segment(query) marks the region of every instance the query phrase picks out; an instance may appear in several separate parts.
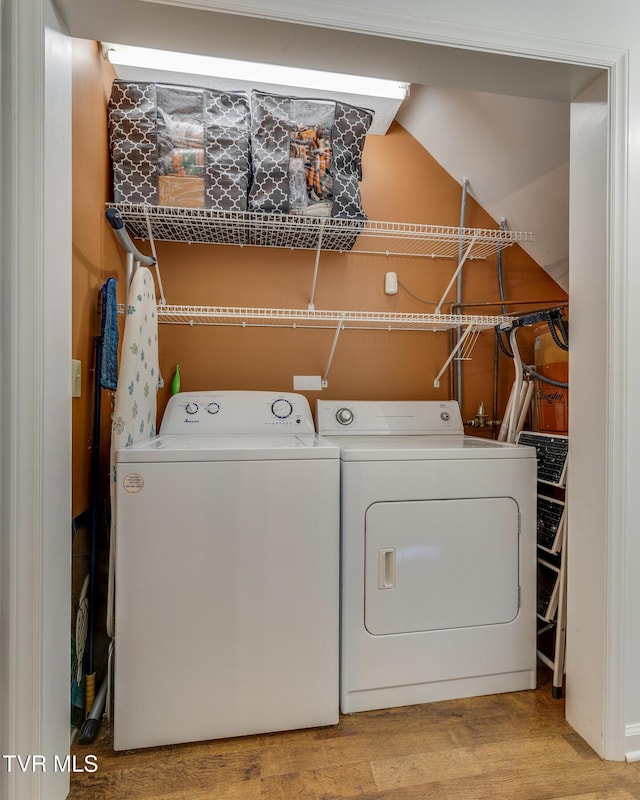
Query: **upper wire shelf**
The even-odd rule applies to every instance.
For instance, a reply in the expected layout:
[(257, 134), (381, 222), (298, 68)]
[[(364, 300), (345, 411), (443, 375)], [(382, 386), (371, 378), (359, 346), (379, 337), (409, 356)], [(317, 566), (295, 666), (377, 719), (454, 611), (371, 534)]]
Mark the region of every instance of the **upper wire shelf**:
[(515, 231), (374, 221), (246, 212), (228, 212), (205, 209), (179, 208), (141, 204), (109, 203), (108, 207), (118, 209), (133, 238), (148, 240), (150, 232), (154, 240), (332, 251), (453, 259), (458, 259), (461, 246), (468, 249), (466, 260), (484, 259), (513, 244), (533, 241), (533, 234)]

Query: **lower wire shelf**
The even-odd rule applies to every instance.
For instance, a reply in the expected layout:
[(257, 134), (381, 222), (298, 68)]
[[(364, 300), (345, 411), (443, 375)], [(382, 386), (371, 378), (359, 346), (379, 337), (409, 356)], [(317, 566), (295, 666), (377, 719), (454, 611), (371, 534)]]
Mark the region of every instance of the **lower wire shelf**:
[[(211, 325), (260, 325), (290, 327), (317, 327), (334, 328), (339, 324), (346, 329), (379, 329), (394, 330), (439, 331), (471, 326), (477, 331), (492, 329), (497, 325), (510, 323), (510, 316), (457, 315), (379, 312), (371, 311), (322, 310), (279, 308), (258, 308), (217, 306), (163, 305), (158, 307), (158, 322), (168, 324)], [(125, 309), (121, 304), (119, 311), (124, 314)]]
[[(330, 364), (340, 332), (347, 329), (356, 330), (407, 331), (435, 332), (458, 329), (461, 333), (450, 355), (434, 380), (434, 386), (438, 388), (440, 379), (453, 359), (469, 360), (478, 335), (483, 331), (493, 329), (498, 325), (509, 324), (509, 316), (461, 315), (324, 310), (307, 309), (177, 305), (159, 305), (157, 309), (159, 323), (165, 324), (252, 327), (276, 327), (329, 329), (336, 331), (329, 360)], [(127, 313), (124, 304), (120, 304), (117, 309), (120, 314)]]

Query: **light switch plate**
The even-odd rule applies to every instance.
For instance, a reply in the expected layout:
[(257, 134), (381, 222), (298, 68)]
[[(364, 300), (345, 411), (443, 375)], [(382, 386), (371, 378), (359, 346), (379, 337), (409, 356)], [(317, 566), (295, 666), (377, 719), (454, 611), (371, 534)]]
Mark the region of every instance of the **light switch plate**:
[(77, 398), (81, 397), (81, 360), (72, 359), (72, 397)]

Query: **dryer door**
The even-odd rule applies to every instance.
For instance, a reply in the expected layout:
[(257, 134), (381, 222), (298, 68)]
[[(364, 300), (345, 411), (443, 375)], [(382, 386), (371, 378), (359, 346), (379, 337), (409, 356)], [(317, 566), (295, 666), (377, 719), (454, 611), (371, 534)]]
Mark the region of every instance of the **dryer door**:
[(439, 500), (376, 502), (367, 509), (365, 519), (365, 628), (373, 635), (394, 634), (509, 623), (517, 616), (519, 605), (519, 515), (516, 500), (508, 497)]

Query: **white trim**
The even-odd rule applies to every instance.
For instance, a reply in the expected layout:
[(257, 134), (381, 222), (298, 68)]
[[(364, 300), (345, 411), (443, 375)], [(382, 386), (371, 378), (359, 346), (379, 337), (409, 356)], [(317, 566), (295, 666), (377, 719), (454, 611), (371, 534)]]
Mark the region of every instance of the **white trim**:
[[(71, 390), (69, 379), (71, 361), (72, 325), (70, 302), (72, 293), (71, 248), (71, 130), (70, 126), (72, 93), (71, 76), (71, 40), (61, 31), (46, 0), (44, 74), (45, 111), (43, 120), (44, 168), (42, 281), (43, 345), (43, 510), (43, 562), (47, 566), (42, 577), (43, 653), (43, 709), (42, 730), (43, 752), (50, 760), (51, 754), (64, 756), (69, 752), (70, 726), (70, 677), (71, 585)], [(46, 798), (65, 798), (69, 788), (69, 773), (48, 773), (42, 776)], [(69, 307), (69, 312), (61, 317), (60, 307)], [(46, 135), (49, 130), (58, 131), (54, 137)]]
[(376, 34), (492, 53), (501, 53), (560, 62), (602, 66), (616, 61), (616, 50), (575, 40), (554, 39), (503, 28), (499, 29), (486, 24), (487, 16), (483, 17), (484, 25), (446, 21), (426, 14), (405, 13), (396, 3), (391, 11), (374, 7), (370, 0), (363, 0), (364, 4), (334, 0), (325, 0), (320, 7), (323, 11), (319, 15), (316, 11), (319, 6), (309, 0), (270, 0), (264, 3), (240, 3), (235, 0), (142, 0), (147, 3), (216, 11), (224, 13), (327, 28), (351, 32)]
[(605, 635), (605, 691), (603, 699), (604, 739), (602, 756), (606, 759), (620, 759), (626, 748), (624, 740), (624, 700), (625, 694), (624, 655), (625, 603), (626, 596), (625, 575), (625, 534), (629, 527), (625, 518), (628, 476), (625, 468), (627, 409), (625, 380), (628, 344), (625, 333), (627, 329), (627, 244), (628, 230), (626, 208), (628, 185), (628, 53), (624, 52), (609, 70), (609, 115), (610, 125), (608, 218), (609, 236), (608, 259), (608, 341), (607, 410), (606, 419), (610, 421), (607, 439), (607, 526)]
[[(2, 270), (0, 274), (2, 398), (2, 447), (0, 453), (2, 600), (0, 712), (0, 739), (3, 754), (63, 756), (69, 751), (69, 688), (70, 484), (70, 393), (67, 376), (70, 362), (70, 325), (59, 325), (60, 315), (70, 316), (70, 281), (59, 268), (70, 265), (70, 152), (63, 147), (65, 136), (48, 138), (57, 117), (70, 120), (70, 91), (46, 85), (45, 68), (58, 67), (56, 75), (70, 78), (70, 63), (45, 50), (47, 24), (57, 26), (49, 0), (3, 0), (2, 146), (1, 156), (2, 184)], [(7, 800), (37, 799), (62, 800), (68, 792), (69, 775), (55, 772), (8, 772), (4, 759), (0, 769), (0, 794)], [(60, 276), (61, 306), (55, 304), (59, 295), (50, 288)], [(61, 175), (63, 183), (54, 190), (51, 179)], [(51, 229), (62, 219), (62, 231)], [(46, 330), (53, 321), (56, 330)]]
[[(7, 558), (3, 584), (3, 602), (7, 617), (0, 650), (8, 650), (2, 700), (7, 727), (3, 729), (2, 753), (39, 753), (41, 740), (42, 627), (41, 606), (42, 572), (42, 486), (43, 478), (42, 447), (42, 317), (38, 302), (41, 285), (41, 238), (36, 235), (42, 228), (44, 210), (42, 206), (43, 93), (42, 80), (43, 51), (38, 39), (44, 28), (41, 2), (23, 3), (18, 0), (7, 0), (2, 7), (7, 26), (3, 31), (3, 52), (10, 56), (3, 60), (8, 74), (3, 75), (3, 138), (7, 136), (2, 153), (3, 216), (2, 221), (3, 259), (2, 271), (3, 327), (8, 336), (3, 336), (2, 389), (3, 393), (2, 484), (3, 561)], [(22, 777), (1, 770), (4, 793), (8, 800), (41, 795), (40, 774), (27, 773)]]
[(640, 723), (627, 725), (625, 729), (625, 758), (627, 762), (636, 762), (640, 761)]
[(632, 736), (640, 736), (640, 723), (635, 723), (637, 724), (627, 725), (625, 729), (625, 734), (627, 737)]

